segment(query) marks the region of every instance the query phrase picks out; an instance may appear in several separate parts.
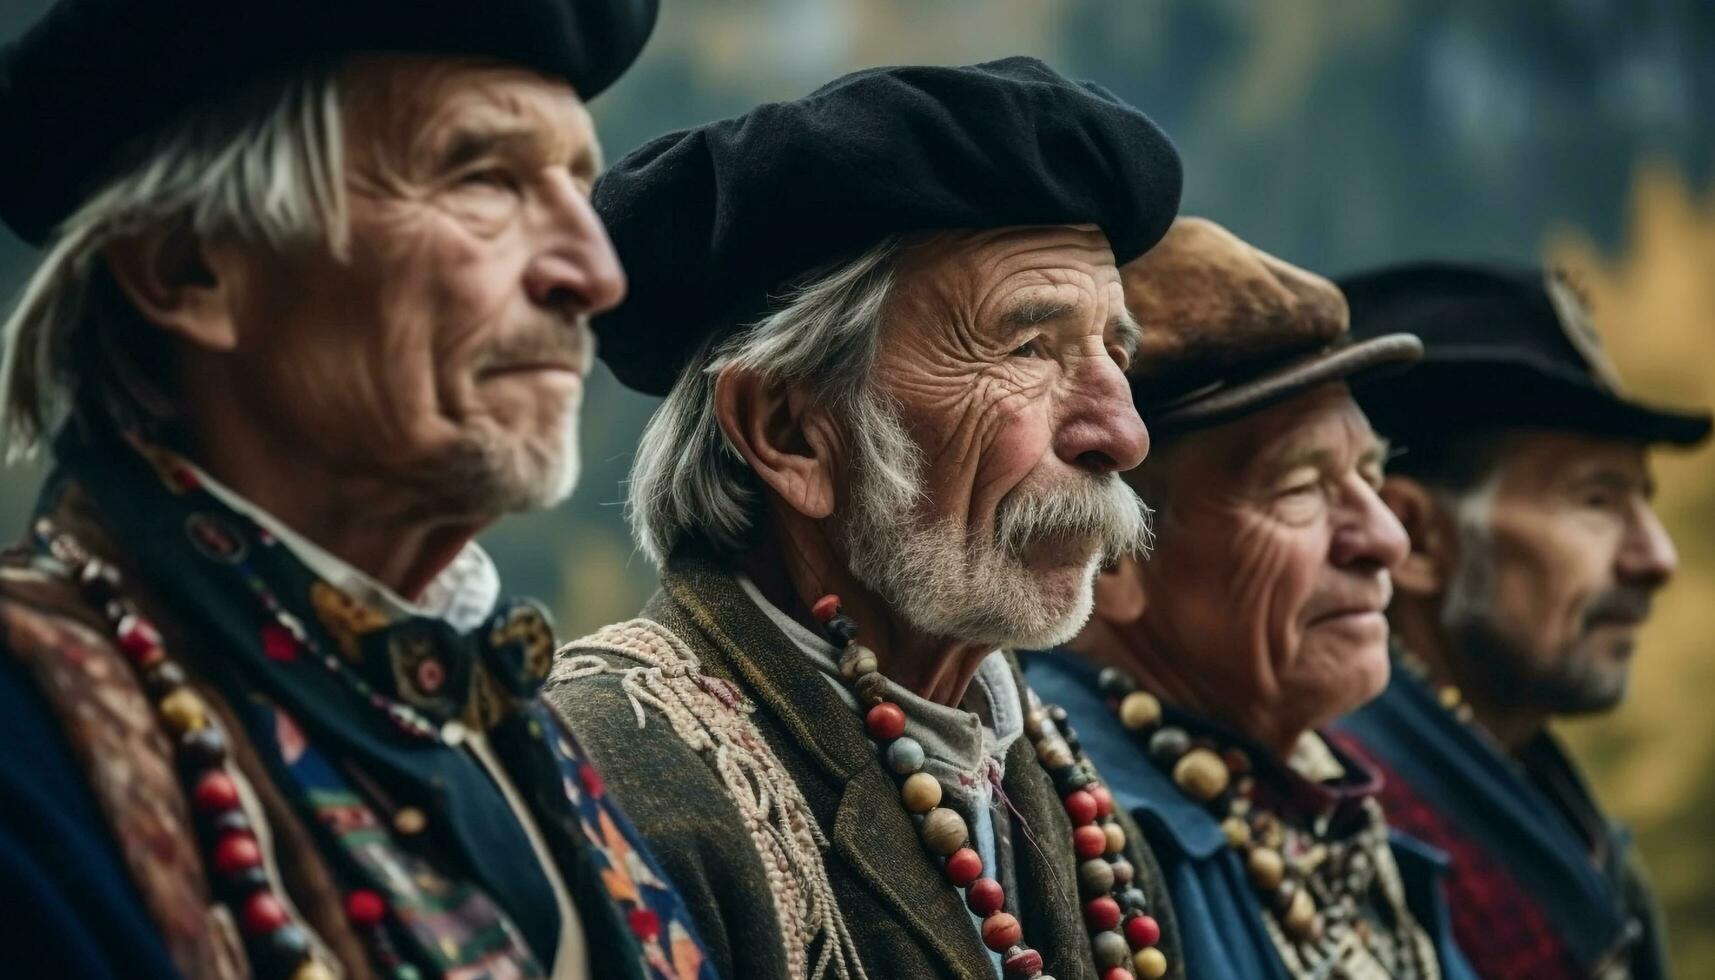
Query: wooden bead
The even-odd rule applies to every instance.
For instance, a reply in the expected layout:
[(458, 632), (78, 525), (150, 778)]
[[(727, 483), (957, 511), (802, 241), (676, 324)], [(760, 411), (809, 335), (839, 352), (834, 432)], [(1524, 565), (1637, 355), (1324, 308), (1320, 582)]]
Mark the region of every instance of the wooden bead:
[(366, 889), (356, 889), (346, 895), (345, 906), (347, 917), (360, 928), (370, 928), (382, 924), (386, 913), (386, 901), (378, 892)]
[(972, 849), (967, 847), (960, 849), (948, 857), (945, 868), (946, 875), (954, 885), (961, 888), (965, 887), (980, 877), (984, 871), (981, 857)]
[(205, 814), (213, 815), (239, 807), (240, 797), (236, 783), (224, 770), (212, 769), (200, 776), (192, 789), (192, 801), (198, 811)]
[(1115, 883), (1114, 867), (1105, 859), (1098, 858), (1082, 861), (1078, 866), (1079, 892), (1087, 899), (1110, 893)]
[(1101, 931), (1112, 930), (1118, 927), (1121, 919), (1121, 911), (1117, 902), (1110, 896), (1100, 896), (1087, 902), (1084, 907), (1084, 914), (1087, 927), (1092, 930)]
[(1166, 975), (1168, 968), (1168, 963), (1164, 954), (1158, 949), (1152, 947), (1140, 950), (1133, 955), (1133, 965), (1138, 976), (1144, 980), (1157, 980)]
[(866, 715), (866, 728), (871, 737), (879, 741), (890, 741), (903, 735), (905, 728), (905, 718), (903, 710), (894, 702), (884, 702), (869, 709)]
[(158, 709), (164, 725), (173, 735), (178, 736), (207, 726), (207, 709), (201, 697), (191, 688), (183, 687), (163, 697), (158, 704)]
[(887, 682), (885, 676), (879, 673), (870, 673), (858, 677), (853, 684), (853, 688), (865, 709), (876, 706), (887, 700)]
[(1041, 954), (1033, 949), (1021, 949), (1008, 952), (1002, 962), (1003, 971), (1007, 980), (1031, 980), (1039, 976), (1044, 964)]
[(1020, 943), (1022, 936), (1021, 927), (1017, 919), (1011, 914), (1002, 911), (993, 913), (983, 920), (981, 930), (984, 944), (990, 949), (996, 952), (1003, 952)]
[(993, 878), (984, 877), (972, 882), (967, 891), (966, 898), (969, 909), (978, 916), (984, 918), (1003, 909), (1005, 902), (1004, 888)]
[(1184, 754), (1174, 766), (1172, 777), (1176, 785), (1195, 800), (1206, 803), (1216, 798), (1228, 786), (1229, 774), (1227, 767), (1217, 754), (1210, 750), (1202, 748), (1193, 748)]
[(422, 832), (427, 828), (427, 818), (423, 811), (415, 807), (404, 807), (395, 813), (391, 821), (394, 829), (399, 833), (405, 836), (413, 836)]
[(1077, 790), (1067, 795), (1063, 802), (1066, 811), (1074, 827), (1091, 823), (1096, 819), (1097, 811), (1097, 804), (1093, 795), (1085, 790)]
[(878, 672), (878, 660), (876, 654), (870, 649), (860, 644), (853, 643), (848, 645), (842, 654), (839, 663), (839, 669), (842, 676), (848, 683), (855, 683), (857, 678)]
[(1134, 915), (1125, 922), (1125, 936), (1132, 949), (1139, 950), (1153, 946), (1160, 940), (1160, 925), (1153, 917), (1146, 915)]
[(1046, 710), (1041, 708), (1029, 709), (1025, 714), (1024, 725), (1026, 735), (1034, 740), (1041, 737), (1044, 733), (1044, 727), (1049, 721)]
[(1119, 712), (1122, 723), (1129, 730), (1138, 731), (1158, 724), (1161, 718), (1161, 706), (1159, 700), (1150, 693), (1142, 691), (1134, 691), (1121, 701)]
[(1075, 760), (1070, 747), (1063, 738), (1054, 737), (1043, 740), (1038, 747), (1038, 753), (1039, 759), (1044, 766), (1051, 770), (1071, 766)]
[(1093, 785), (1087, 790), (1095, 800), (1097, 807), (1097, 818), (1105, 818), (1112, 815), (1114, 808), (1113, 797), (1110, 790), (1104, 785), (1098, 783)]
[(925, 753), (920, 744), (914, 739), (902, 736), (888, 746), (886, 755), (888, 765), (897, 775), (906, 776), (921, 770), (925, 760)]
[(930, 773), (918, 772), (907, 778), (902, 785), (901, 790), (902, 803), (910, 813), (926, 813), (938, 806), (941, 801), (943, 792), (940, 784)]
[(921, 833), (923, 839), (932, 852), (943, 857), (949, 856), (965, 846), (969, 840), (967, 825), (959, 814), (947, 808), (935, 807), (926, 813)]
[(1127, 840), (1124, 830), (1116, 821), (1102, 825), (1106, 838), (1105, 852), (1110, 855), (1120, 854), (1124, 850)]
[(1251, 839), (1249, 827), (1243, 819), (1235, 816), (1230, 816), (1222, 821), (1221, 828), (1228, 845), (1233, 848), (1243, 848)]
[(1101, 975), (1101, 980), (1134, 980), (1130, 970), (1123, 966), (1117, 966), (1105, 970)]
[(1110, 697), (1123, 698), (1128, 694), (1136, 690), (1136, 683), (1127, 672), (1113, 667), (1106, 667), (1099, 671), (1097, 681), (1099, 690), (1104, 694)]
[(212, 862), (215, 872), (224, 875), (231, 875), (248, 868), (261, 866), (263, 859), (261, 850), (254, 836), (246, 831), (226, 834), (217, 843), (212, 854)]
[(290, 980), (336, 980), (335, 976), (325, 967), (314, 960), (307, 961), (291, 974)]
[(1074, 851), (1080, 859), (1099, 858), (1106, 850), (1107, 837), (1103, 829), (1099, 826), (1091, 824), (1076, 828), (1073, 834)]
[(1182, 728), (1168, 727), (1157, 731), (1149, 738), (1148, 751), (1150, 758), (1159, 766), (1172, 767), (1190, 748), (1190, 737)]
[(289, 917), (283, 905), (270, 891), (264, 890), (253, 893), (244, 903), (241, 912), (241, 924), (245, 933), (251, 936), (265, 935), (289, 923)]
[(164, 657), (161, 636), (152, 623), (140, 616), (129, 614), (123, 617), (117, 625), (117, 644), (127, 659), (140, 668), (151, 666)]
[(1130, 884), (1134, 878), (1135, 870), (1130, 861), (1121, 858), (1108, 861), (1112, 872), (1115, 884), (1119, 886), (1124, 886)]
[(1314, 901), (1307, 891), (1300, 889), (1295, 891), (1282, 917), (1282, 922), (1289, 932), (1301, 939), (1309, 938), (1310, 930), (1316, 919), (1316, 911)]
[(1284, 861), (1280, 853), (1270, 848), (1258, 847), (1252, 849), (1247, 858), (1247, 869), (1252, 882), (1258, 888), (1265, 891), (1272, 891), (1281, 884), (1284, 876)]
[(1131, 958), (1131, 952), (1124, 939), (1119, 933), (1112, 931), (1103, 931), (1091, 935), (1091, 945), (1093, 957), (1098, 969), (1107, 970), (1124, 966)]

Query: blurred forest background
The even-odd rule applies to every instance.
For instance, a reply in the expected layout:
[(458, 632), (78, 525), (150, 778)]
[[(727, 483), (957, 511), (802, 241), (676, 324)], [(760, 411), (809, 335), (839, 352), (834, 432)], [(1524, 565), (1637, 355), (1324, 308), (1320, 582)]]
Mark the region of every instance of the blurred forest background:
[[(593, 107), (611, 160), (659, 133), (801, 94), (842, 72), (883, 63), (963, 63), (1023, 52), (1104, 84), (1149, 112), (1177, 141), (1186, 163), (1185, 211), (1213, 217), (1264, 248), (1329, 275), (1414, 256), (1478, 257), (1563, 263), (1583, 275), (1608, 342), (1632, 386), (1658, 401), (1715, 405), (1715, 3), (1704, 0), (1344, 0), (664, 0), (659, 29), (637, 67)], [(1630, 701), (1617, 715), (1566, 726), (1607, 804), (1635, 827), (1667, 912), (1678, 976), (1715, 978), (1715, 656), (1704, 646), (1715, 607), (1715, 450), (1659, 458), (1660, 510), (1682, 553), (1682, 569), (1647, 630)], [(573, 502), (556, 512), (506, 521), (485, 538), (513, 589), (553, 601), (566, 637), (630, 615), (653, 586), (653, 569), (630, 547), (619, 503), (633, 445), (653, 401), (623, 390), (603, 371), (592, 382), (586, 407), (584, 480)], [(41, 469), (0, 471), (0, 523), (21, 530)], [(0, 230), (0, 287), (12, 296), (33, 254)], [(12, 38), (47, 6), (46, 0), (3, 0), (0, 40)]]

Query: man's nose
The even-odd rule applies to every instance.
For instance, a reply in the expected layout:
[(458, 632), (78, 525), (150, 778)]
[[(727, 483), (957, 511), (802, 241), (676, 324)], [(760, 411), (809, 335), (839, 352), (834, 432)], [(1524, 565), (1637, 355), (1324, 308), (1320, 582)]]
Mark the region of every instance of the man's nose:
[(1658, 588), (1667, 584), (1677, 570), (1677, 552), (1669, 535), (1652, 508), (1645, 502), (1638, 507), (1616, 559), (1618, 577), (1621, 581)]
[(555, 191), (547, 200), (543, 224), (546, 240), (525, 271), (525, 287), (532, 302), (567, 317), (589, 317), (614, 308), (625, 296), (627, 283), (617, 255), (601, 221), (588, 200), (569, 178), (555, 182)]
[(1056, 435), (1055, 450), (1062, 460), (1070, 465), (1094, 474), (1121, 472), (1134, 468), (1146, 458), (1150, 444), (1149, 434), (1133, 403), (1129, 385), (1121, 368), (1103, 349), (1100, 353), (1078, 357), (1072, 382), (1071, 409)]
[(1335, 529), (1331, 549), (1331, 558), (1338, 567), (1368, 565), (1391, 569), (1403, 564), (1409, 554), (1409, 537), (1398, 518), (1369, 484), (1361, 480), (1354, 480), (1351, 515)]

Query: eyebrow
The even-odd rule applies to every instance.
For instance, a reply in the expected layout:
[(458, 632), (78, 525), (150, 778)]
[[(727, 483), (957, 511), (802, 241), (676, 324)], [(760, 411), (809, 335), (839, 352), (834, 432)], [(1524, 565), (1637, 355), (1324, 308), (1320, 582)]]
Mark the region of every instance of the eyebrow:
[[(1024, 302), (1006, 311), (1001, 318), (1001, 326), (1008, 330), (1021, 330), (1074, 316), (1079, 312), (1079, 308), (1073, 304), (1052, 300), (1034, 300)], [(1104, 333), (1113, 335), (1115, 342), (1120, 344), (1129, 359), (1135, 357), (1142, 340), (1142, 327), (1128, 309), (1121, 306), (1106, 324)]]
[[(545, 140), (539, 130), (526, 126), (486, 126), (476, 125), (458, 128), (450, 135), (435, 156), (436, 172), (441, 173), (456, 170), (492, 156), (520, 155), (535, 151)], [(568, 167), (575, 176), (593, 179), (603, 169), (599, 145), (592, 140), (581, 146)]]

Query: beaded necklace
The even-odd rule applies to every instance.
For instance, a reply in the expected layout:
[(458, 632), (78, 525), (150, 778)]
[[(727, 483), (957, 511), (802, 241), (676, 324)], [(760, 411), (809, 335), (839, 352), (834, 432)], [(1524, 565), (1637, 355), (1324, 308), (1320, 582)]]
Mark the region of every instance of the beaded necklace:
[[(1249, 757), (1239, 748), (1222, 749), (1207, 739), (1195, 739), (1183, 728), (1165, 724), (1161, 702), (1123, 671), (1105, 667), (1097, 681), (1110, 706), (1152, 762), (1168, 774), (1176, 787), (1215, 817), (1230, 848), (1238, 854), (1265, 913), (1262, 921), (1292, 974), (1334, 978), (1405, 978), (1437, 980), (1440, 974), (1434, 945), (1406, 907), (1403, 883), (1389, 851), (1385, 819), (1375, 799), (1361, 800), (1363, 822), (1355, 832), (1336, 836), (1326, 815), (1314, 817), (1307, 826), (1283, 818), (1258, 804), (1256, 780)], [(1378, 894), (1391, 922), (1374, 921), (1363, 905)]]
[[(106, 618), (118, 648), (137, 673), (154, 706), (160, 725), (171, 741), (180, 776), (197, 819), (206, 865), (212, 870), (217, 896), (240, 925), (248, 960), (259, 976), (287, 980), (332, 980), (334, 975), (312, 953), (310, 935), (272, 885), (256, 833), (257, 819), (228, 758), (229, 739), (219, 719), (189, 682), (187, 673), (167, 652), (158, 629), (122, 591), (121, 574), (112, 565), (95, 558), (78, 542), (43, 518), (34, 528), (52, 556), (68, 568), (71, 578)], [(361, 913), (379, 905), (380, 896), (360, 890), (347, 896)]]
[[(1017, 916), (1007, 912), (1004, 887), (990, 875), (971, 843), (968, 826), (961, 814), (940, 805), (945, 791), (937, 778), (923, 770), (926, 755), (920, 743), (905, 735), (904, 709), (887, 699), (875, 652), (856, 642), (857, 623), (841, 612), (839, 597), (827, 594), (815, 603), (811, 612), (839, 653), (839, 671), (859, 702), (866, 731), (876, 743), (886, 768), (895, 775), (904, 807), (912, 816), (926, 849), (942, 862), (943, 873), (964, 895), (967, 907), (980, 919), (983, 944), (1000, 955), (1005, 980), (1047, 980), (1042, 954), (1025, 943)], [(1041, 707), (1032, 700), (1024, 728), (1073, 825), (1072, 845), (1079, 862), (1077, 879), (1095, 964), (1102, 980), (1157, 979), (1167, 972), (1168, 962), (1156, 945), (1160, 938), (1159, 924), (1147, 912), (1147, 897), (1135, 884), (1135, 868), (1123, 855), (1127, 837), (1114, 815), (1113, 798), (1076, 742), (1062, 710)]]

